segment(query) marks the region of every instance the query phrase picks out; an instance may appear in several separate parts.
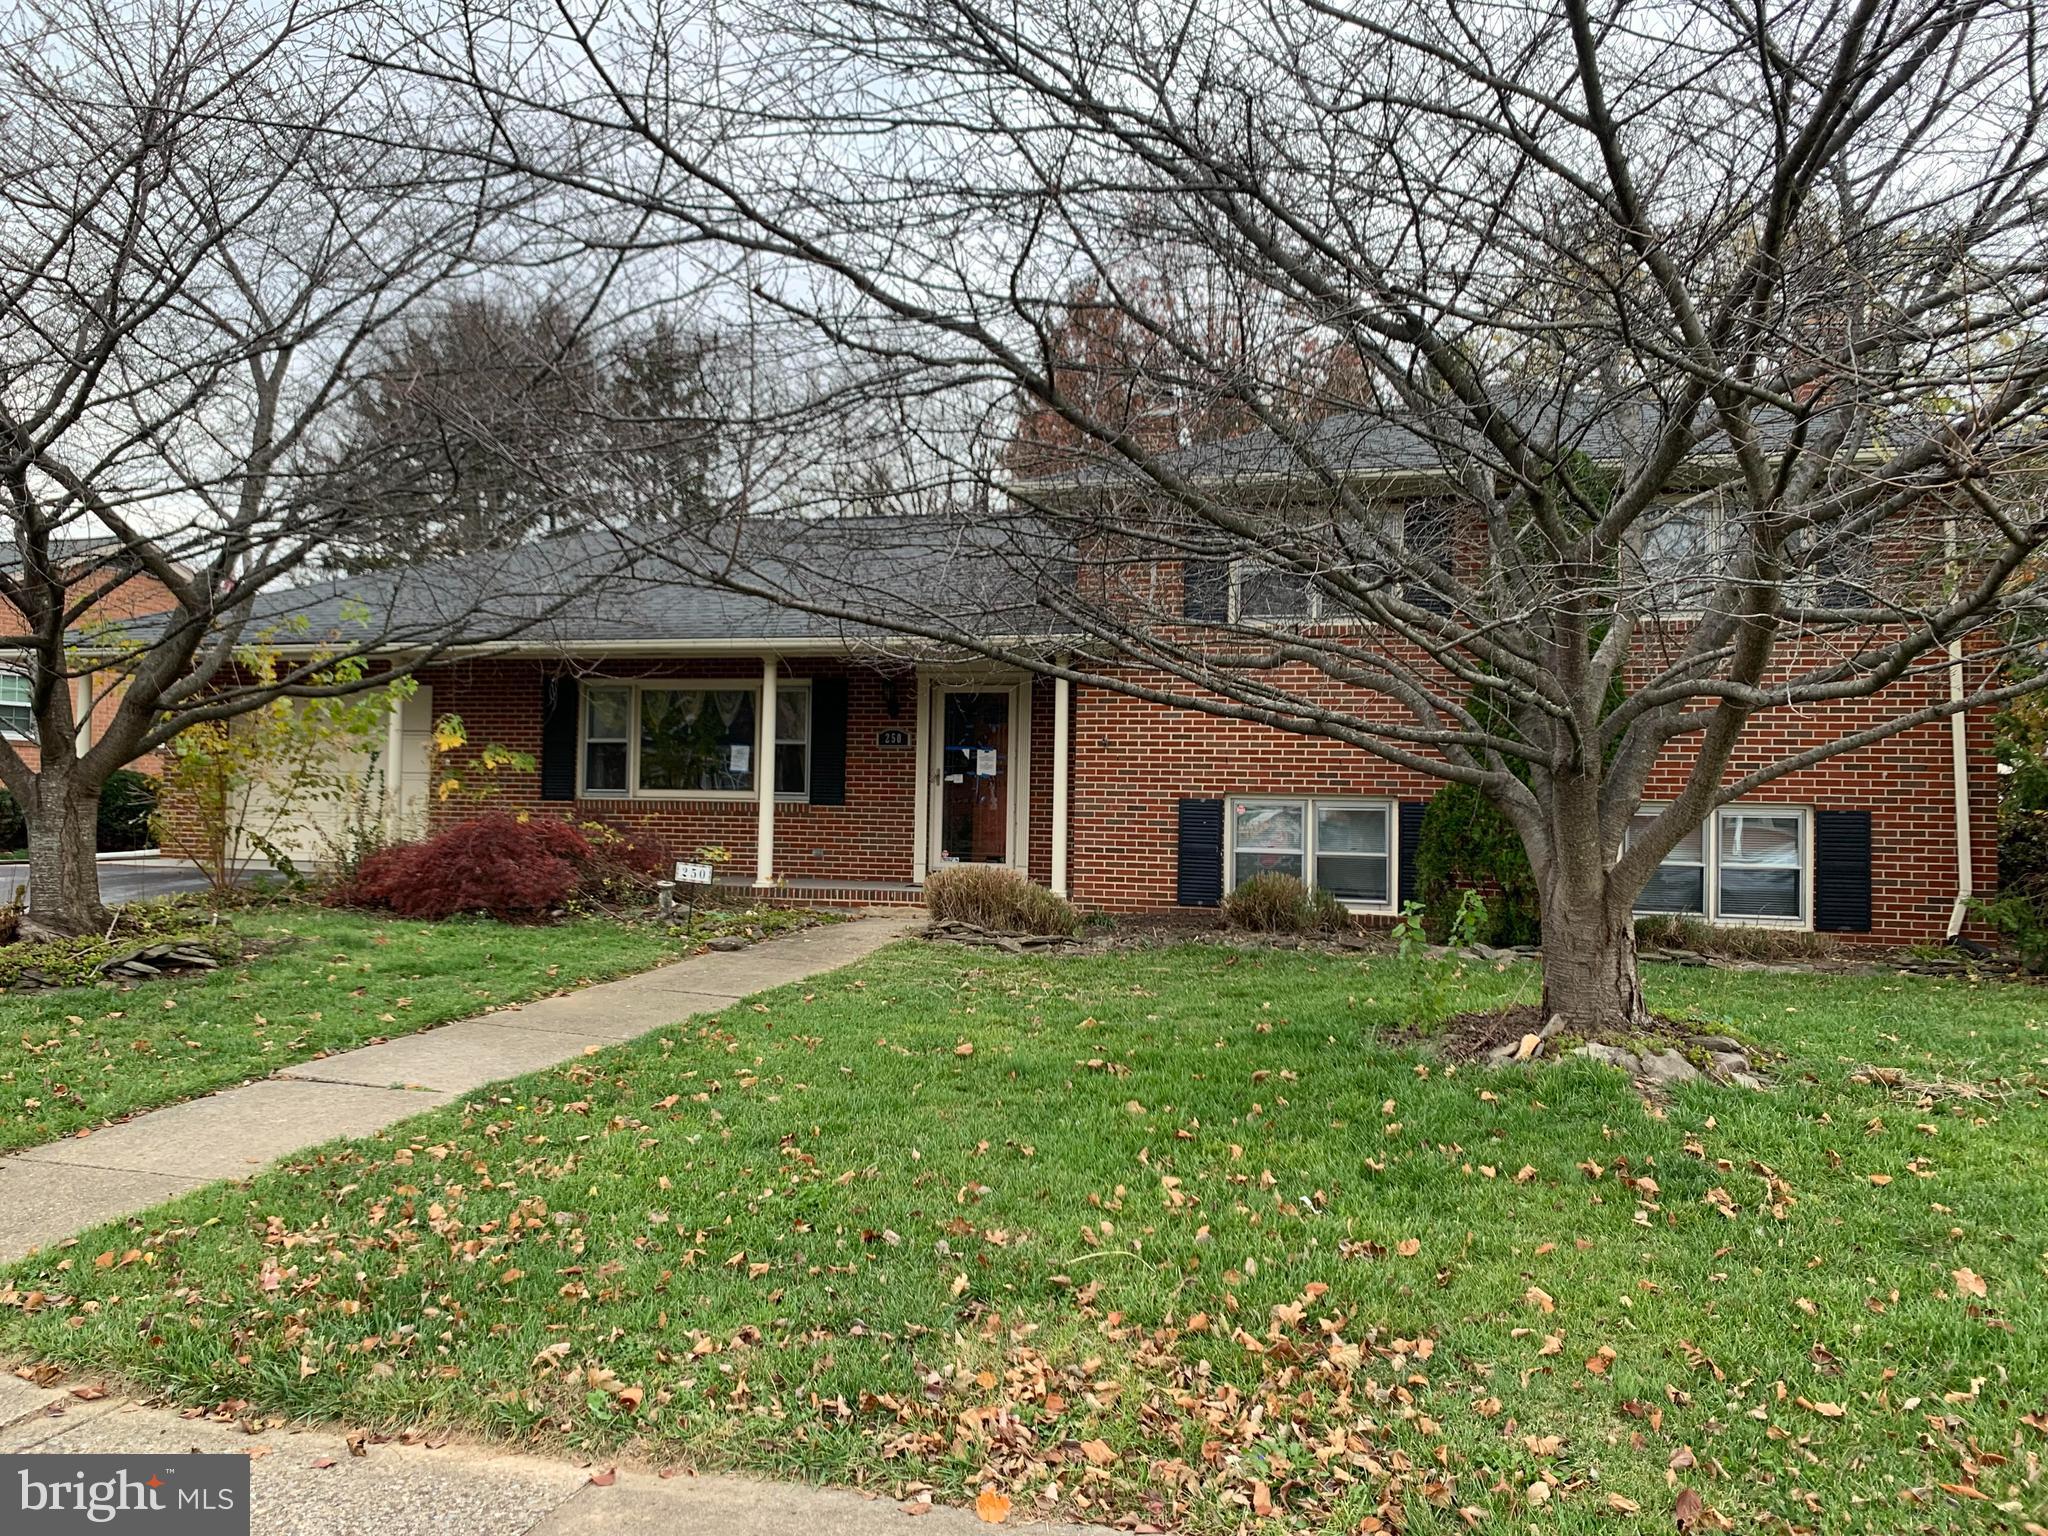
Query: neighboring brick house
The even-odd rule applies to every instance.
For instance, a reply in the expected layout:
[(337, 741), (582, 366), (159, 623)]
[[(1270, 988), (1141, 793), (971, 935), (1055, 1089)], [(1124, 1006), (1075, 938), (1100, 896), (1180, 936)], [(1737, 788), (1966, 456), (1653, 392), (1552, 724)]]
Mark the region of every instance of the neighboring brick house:
[[(1123, 911), (1214, 905), (1239, 877), (1270, 868), (1331, 888), (1358, 912), (1391, 917), (1413, 892), (1415, 839), (1423, 807), (1441, 782), (1342, 744), (982, 663), (934, 660), (930, 646), (752, 598), (651, 576), (574, 608), (518, 643), (424, 667), (415, 699), (393, 724), (394, 800), (425, 807), (436, 825), (464, 812), (427, 794), (424, 746), (405, 752), (437, 716), (460, 715), (471, 755), (490, 744), (533, 755), (534, 771), (499, 776), (497, 806), (598, 818), (655, 838), (678, 859), (722, 848), (729, 880), (810, 901), (914, 901), (928, 872), (957, 862), (1007, 865), (1093, 909)], [(1997, 780), (1989, 720), (1978, 714), (1919, 727), (1776, 781), (1765, 795), (1725, 809), (1666, 862), (1645, 893), (1644, 908), (1903, 943), (1943, 938), (1964, 890), (1995, 886)], [(960, 591), (959, 612), (982, 613), (1004, 635), (1039, 635), (1049, 656), (1063, 643), (1053, 622), (970, 586), (1001, 562), (892, 552), (909, 523), (845, 518), (790, 526), (806, 543), (930, 593)], [(1728, 774), (1944, 695), (1950, 678), (1939, 670), (1867, 701), (1758, 714)], [(1148, 599), (1184, 615), (1191, 631), (1263, 603), (1282, 613), (1296, 600), (1241, 568), (1185, 571), (1177, 560), (1132, 560)], [(1675, 748), (1653, 774), (1649, 800), (1676, 792), (1687, 762)], [(1387, 701), (1361, 691), (1343, 702), (1354, 711), (1392, 711)], [(1444, 537), (1436, 523), (1409, 537)]]
[[(106, 579), (110, 589), (94, 603), (84, 620), (85, 625), (145, 617), (175, 609), (177, 601), (157, 577), (138, 568), (124, 568), (119, 542), (108, 538), (54, 539), (50, 555), (70, 580)], [(31, 771), (40, 766), (40, 748), (35, 739), (30, 676), (17, 665), (0, 665), (0, 728)], [(119, 678), (103, 670), (83, 673), (70, 679), (81, 751), (87, 748), (111, 722), (122, 696)], [(159, 756), (151, 752), (130, 765), (152, 775), (161, 769)], [(4, 598), (0, 598), (0, 609), (7, 609)]]

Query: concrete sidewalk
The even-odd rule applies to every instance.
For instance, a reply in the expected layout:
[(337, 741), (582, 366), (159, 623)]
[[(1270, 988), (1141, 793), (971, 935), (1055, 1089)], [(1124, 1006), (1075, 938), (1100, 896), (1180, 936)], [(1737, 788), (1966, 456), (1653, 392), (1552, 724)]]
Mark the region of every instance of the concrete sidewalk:
[(706, 953), (624, 979), (502, 1010), (285, 1069), (270, 1078), (151, 1112), (85, 1136), (70, 1137), (0, 1159), (0, 1263), (91, 1226), (140, 1211), (209, 1182), (250, 1176), (277, 1159), (339, 1137), (362, 1136), (495, 1082), (568, 1060), (699, 1014), (722, 1010), (748, 995), (845, 966), (915, 929), (918, 918), (889, 914), (807, 929), (736, 951)]
[[(251, 1456), (252, 1536), (675, 1536), (783, 1536), (792, 1531), (836, 1536), (966, 1536), (991, 1529), (966, 1510), (938, 1507), (912, 1523), (896, 1501), (852, 1492), (723, 1476), (660, 1476), (624, 1469), (602, 1487), (591, 1476), (612, 1470), (454, 1442), (438, 1449), (388, 1442), (367, 1444), (354, 1456), (342, 1431), (329, 1427), (264, 1429), (252, 1435), (242, 1426), (116, 1398), (82, 1402), (63, 1386), (43, 1390), (0, 1374), (0, 1454), (231, 1454)], [(1020, 1507), (1005, 1528), (1080, 1533), (1090, 1528), (1028, 1523)]]

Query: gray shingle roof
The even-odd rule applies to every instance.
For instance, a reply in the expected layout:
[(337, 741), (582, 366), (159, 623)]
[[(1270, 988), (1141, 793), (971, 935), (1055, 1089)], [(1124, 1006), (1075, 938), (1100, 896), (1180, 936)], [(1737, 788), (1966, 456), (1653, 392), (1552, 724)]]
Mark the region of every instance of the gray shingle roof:
[(1061, 559), (1057, 542), (1041, 529), (974, 527), (936, 519), (865, 517), (814, 519), (760, 519), (695, 535), (646, 527), (564, 535), (505, 550), (280, 589), (258, 599), (252, 627), (280, 640), (376, 637), (380, 647), (440, 642), (528, 646), (785, 641), (863, 643), (887, 636), (880, 627), (787, 605), (778, 598), (854, 613), (894, 608), (1010, 635), (1053, 633), (1054, 620), (1030, 600), (1031, 572)]
[[(1264, 427), (1233, 437), (1174, 449), (1158, 456), (1163, 466), (1188, 479), (1213, 486), (1282, 480), (1311, 481), (1318, 470), (1337, 475), (1433, 475), (1496, 457), (1490, 447), (1479, 443), (1462, 408), (1445, 406), (1421, 412), (1345, 413), (1297, 427), (1298, 444)], [(1582, 453), (1598, 462), (1627, 462), (1663, 428), (1666, 414), (1655, 401), (1639, 398), (1601, 398), (1582, 394), (1562, 399), (1533, 395), (1502, 403), (1513, 426), (1547, 450)], [(1041, 488), (1149, 483), (1139, 471), (1105, 447), (1073, 454), (1073, 468), (1039, 478)], [(1709, 456), (1726, 450), (1712, 413), (1703, 409), (1695, 420), (1696, 456)], [(1766, 442), (1781, 443), (1789, 433), (1790, 422), (1771, 411), (1758, 419)]]

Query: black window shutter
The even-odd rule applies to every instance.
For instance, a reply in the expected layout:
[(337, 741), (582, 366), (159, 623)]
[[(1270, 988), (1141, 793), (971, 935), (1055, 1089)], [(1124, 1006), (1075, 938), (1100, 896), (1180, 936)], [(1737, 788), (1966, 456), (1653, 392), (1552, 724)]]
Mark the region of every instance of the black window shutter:
[[(1408, 503), (1403, 514), (1403, 541), (1405, 553), (1425, 559), (1432, 565), (1448, 573), (1452, 562), (1453, 510), (1447, 502), (1425, 500)], [(1435, 614), (1447, 615), (1452, 611), (1448, 599), (1423, 580), (1410, 579), (1403, 586), (1403, 595), (1414, 606)]]
[(1872, 930), (1871, 863), (1871, 812), (1867, 810), (1816, 810), (1814, 834), (1814, 928), (1822, 932), (1864, 933)]
[(1183, 616), (1191, 620), (1220, 623), (1228, 620), (1230, 566), (1228, 560), (1191, 558), (1183, 563)]
[(1421, 825), (1427, 801), (1402, 801), (1398, 808), (1397, 906), (1403, 906), (1416, 898), (1416, 865)]
[(848, 720), (848, 680), (843, 677), (819, 677), (811, 684), (810, 803), (820, 805), (840, 805), (845, 804)]
[(1177, 901), (1180, 906), (1212, 907), (1220, 904), (1223, 888), (1223, 800), (1190, 798), (1178, 800), (1178, 844)]
[(580, 685), (573, 677), (544, 677), (541, 684), (540, 800), (545, 801), (574, 801), (576, 794), (579, 729)]

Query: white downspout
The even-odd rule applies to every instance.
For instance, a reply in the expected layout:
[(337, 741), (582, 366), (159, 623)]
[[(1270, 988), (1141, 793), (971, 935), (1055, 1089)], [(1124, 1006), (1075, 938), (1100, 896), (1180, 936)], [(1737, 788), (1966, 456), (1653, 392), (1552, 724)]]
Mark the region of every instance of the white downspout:
[[(1947, 940), (1953, 943), (1960, 935), (1974, 891), (1972, 833), (1969, 796), (1966, 714), (1959, 708), (1950, 715), (1955, 834), (1957, 853), (1957, 889), (1947, 927)], [(1962, 641), (1958, 637), (1948, 644), (1950, 702), (1958, 706), (1966, 695)], [(1957, 539), (1954, 517), (1944, 519), (1945, 541), (1952, 581), (1956, 577)]]
[(1055, 895), (1068, 896), (1069, 777), (1071, 681), (1062, 675), (1055, 680), (1053, 738), (1051, 834), (1051, 889)]
[(775, 655), (764, 655), (754, 771), (757, 793), (757, 855), (755, 885), (763, 887), (773, 884), (775, 821), (775, 755), (778, 669)]
[[(1955, 828), (1957, 855), (1957, 890), (1947, 928), (1947, 939), (1952, 942), (1959, 937), (1966, 917), (1968, 905), (1974, 893), (1972, 831), (1969, 797), (1966, 714), (1958, 708), (1950, 717)], [(1962, 643), (1957, 639), (1949, 644), (1951, 663), (1949, 669), (1950, 698), (1952, 703), (1960, 703), (1965, 693)]]

